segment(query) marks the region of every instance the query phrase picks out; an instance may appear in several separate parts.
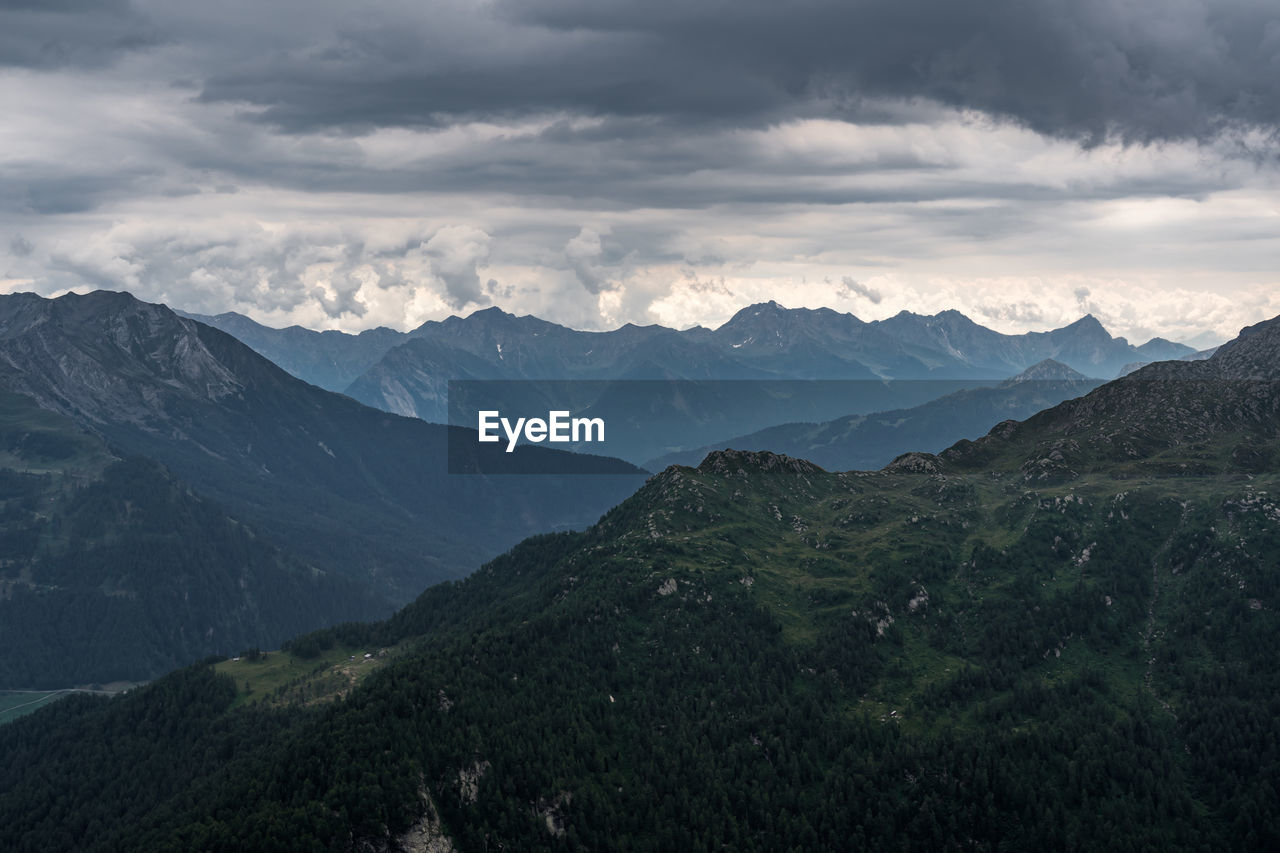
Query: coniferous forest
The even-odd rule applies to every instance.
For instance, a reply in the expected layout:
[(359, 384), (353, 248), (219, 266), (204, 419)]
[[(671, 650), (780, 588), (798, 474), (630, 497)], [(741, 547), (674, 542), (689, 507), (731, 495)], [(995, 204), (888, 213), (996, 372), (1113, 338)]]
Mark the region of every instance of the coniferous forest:
[[(671, 468), (586, 533), (537, 536), (462, 582), (435, 587), (387, 622), (348, 625), (300, 637), (279, 653), (299, 675), (269, 692), (253, 686), (255, 661), (206, 662), (114, 700), (75, 698), (1, 729), (0, 828), (6, 849), (291, 850), (409, 849), (413, 838), (446, 836), (456, 849), (633, 850), (997, 849), (1260, 850), (1278, 843), (1273, 815), (1280, 762), (1280, 669), (1274, 662), (1275, 611), (1278, 542), (1268, 477), (1088, 478), (1049, 487), (954, 469), (949, 476), (892, 468), (876, 474), (831, 474), (787, 457), (726, 452), (693, 469)], [(322, 678), (352, 648), (386, 661), (353, 688), (326, 691)]]
[[(0, 728), (0, 846), (7, 850), (804, 850), (888, 849), (1239, 850), (1280, 846), (1274, 809), (1280, 768), (1280, 667), (1274, 656), (1280, 583), (1280, 507), (1277, 498), (1279, 320), (1253, 327), (1206, 362), (1158, 364), (939, 454), (907, 453), (879, 471), (827, 472), (810, 462), (768, 452), (714, 451), (695, 468), (670, 466), (586, 531), (532, 537), (463, 580), (433, 587), (392, 617), (302, 633), (275, 651), (213, 657), (113, 699), (75, 696)], [(62, 468), (8, 476), (6, 513), (29, 523), (6, 547), (43, 549), (36, 564), (51, 589), (94, 574), (84, 561), (99, 555), (100, 584), (126, 587), (123, 567), (195, 566), (173, 548), (234, 549), (246, 561), (280, 558), (149, 460), (115, 460), (78, 433), (49, 428)], [(98, 473), (79, 486), (62, 488), (77, 459)], [(42, 520), (35, 495), (56, 496), (60, 512)]]

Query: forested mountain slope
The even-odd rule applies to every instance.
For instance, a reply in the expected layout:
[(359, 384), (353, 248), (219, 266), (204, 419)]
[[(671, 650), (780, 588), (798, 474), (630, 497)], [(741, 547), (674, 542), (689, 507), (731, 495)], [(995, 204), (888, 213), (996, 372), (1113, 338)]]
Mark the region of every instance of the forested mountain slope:
[[(293, 643), (299, 669), (316, 659), (316, 672), (269, 695), (245, 692), (248, 664), (191, 668), (117, 701), (69, 701), (0, 729), (0, 846), (15, 849), (421, 849), (428, 841), (462, 850), (753, 850), (942, 849), (1233, 850), (1277, 847), (1274, 781), (1280, 777), (1280, 617), (1280, 512), (1275, 493), (1280, 322), (1252, 328), (1205, 363), (1154, 367), (938, 455), (908, 454), (879, 472), (829, 473), (808, 462), (768, 453), (715, 452), (695, 468), (670, 467), (586, 532), (530, 539), (464, 581), (433, 588), (386, 623), (327, 631)], [(324, 694), (319, 680), (341, 670), (324, 649), (361, 647), (388, 661), (348, 692)]]
[(284, 553), (200, 497), (156, 463), (141, 457), (117, 458), (100, 439), (80, 429), (66, 417), (41, 409), (29, 398), (0, 391), (0, 649), (0, 688), (64, 687), (95, 682), (146, 680), (214, 653), (234, 653), (249, 647), (271, 648), (297, 633), (345, 620), (383, 615), (389, 608), (349, 580), (325, 574)]

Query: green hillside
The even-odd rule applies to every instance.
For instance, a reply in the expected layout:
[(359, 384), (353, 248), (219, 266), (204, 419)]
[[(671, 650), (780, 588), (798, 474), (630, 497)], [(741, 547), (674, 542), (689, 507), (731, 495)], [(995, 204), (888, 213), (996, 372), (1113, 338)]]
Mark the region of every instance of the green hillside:
[[(345, 626), (295, 639), (280, 656), (291, 674), (259, 683), (211, 666), (189, 668), (114, 701), (73, 697), (0, 729), (0, 846), (6, 849), (279, 850), (1238, 850), (1280, 846), (1274, 811), (1280, 768), (1280, 619), (1280, 510), (1277, 459), (1277, 328), (1266, 328), (1177, 379), (1150, 369), (938, 455), (909, 454), (880, 472), (828, 473), (805, 461), (767, 453), (717, 452), (695, 468), (670, 467), (586, 532), (532, 538), (461, 582), (434, 587), (386, 623)], [(332, 689), (343, 655), (393, 650), (346, 693)]]
[[(309, 637), (296, 646), (421, 644), (373, 673), (345, 701), (243, 707), (244, 682), (195, 668), (110, 704), (79, 702), (16, 723), (0, 737), (7, 755), (38, 755), (51, 776), (17, 781), (15, 759), (6, 758), (2, 803), (11, 810), (35, 797), (74, 748), (67, 727), (106, 751), (102, 762), (155, 761), (181, 775), (178, 789), (145, 790), (157, 813), (103, 824), (102, 844), (151, 849), (285, 845), (283, 849), (329, 849), (335, 832), (382, 840), (408, 830), (424, 814), (424, 793), (461, 849), (482, 849), (485, 834), (518, 849), (844, 849), (842, 839), (938, 847), (967, 836), (969, 848), (1057, 846), (1232, 849), (1268, 838), (1280, 673), (1272, 657), (1279, 547), (1273, 477), (1156, 479), (1135, 485), (1088, 479), (1034, 490), (1016, 478), (912, 473), (830, 474), (784, 457), (725, 453), (697, 469), (669, 469), (590, 532), (532, 540), (464, 582), (430, 591), (390, 622)], [(157, 701), (179, 687), (208, 697), (210, 725), (174, 742), (109, 736), (120, 720), (156, 714), (161, 728), (190, 724), (191, 707)], [(83, 802), (65, 813), (6, 813), (9, 827), (87, 833)], [(216, 744), (230, 760), (192, 769), (185, 759)], [(271, 744), (256, 743), (247, 730), (279, 729)], [(92, 800), (112, 812), (110, 796)]]

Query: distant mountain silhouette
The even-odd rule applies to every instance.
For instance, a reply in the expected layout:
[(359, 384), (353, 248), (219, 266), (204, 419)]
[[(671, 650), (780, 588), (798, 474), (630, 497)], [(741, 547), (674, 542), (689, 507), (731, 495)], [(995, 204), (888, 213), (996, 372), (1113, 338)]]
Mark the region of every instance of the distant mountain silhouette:
[(673, 464), (696, 465), (710, 452), (730, 448), (747, 451), (769, 451), (809, 460), (830, 471), (879, 469), (901, 454), (913, 450), (940, 451), (961, 439), (981, 436), (1002, 420), (1024, 418), (1071, 397), (1082, 395), (1101, 384), (1058, 362), (1046, 359), (996, 386), (959, 390), (918, 406), (844, 417), (823, 423), (789, 423), (719, 441), (694, 450), (666, 455), (647, 462), (644, 467), (657, 471)]
[(233, 335), (305, 381), (348, 394), (380, 409), (438, 419), (441, 388), (450, 379), (614, 379), (637, 378), (738, 379), (757, 378), (834, 379), (1002, 379), (1050, 357), (1092, 378), (1112, 378), (1127, 364), (1177, 358), (1194, 352), (1190, 347), (1157, 338), (1137, 347), (1110, 335), (1091, 314), (1061, 329), (1012, 336), (993, 331), (950, 309), (931, 316), (904, 312), (882, 321), (865, 322), (852, 315), (825, 309), (788, 309), (769, 301), (744, 308), (716, 330), (697, 327), (682, 331), (660, 327), (627, 325), (609, 332), (580, 332), (530, 316), (516, 317), (495, 307), (422, 325), (407, 334), (381, 328), (355, 335), (300, 329), (269, 329), (239, 315), (194, 316)]

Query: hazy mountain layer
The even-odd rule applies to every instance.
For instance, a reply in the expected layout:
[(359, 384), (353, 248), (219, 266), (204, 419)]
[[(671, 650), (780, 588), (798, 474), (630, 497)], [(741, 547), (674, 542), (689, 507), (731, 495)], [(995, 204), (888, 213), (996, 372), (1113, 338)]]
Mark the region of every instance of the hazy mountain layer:
[(692, 451), (672, 454), (644, 463), (649, 470), (659, 470), (673, 464), (695, 465), (713, 449), (766, 450), (807, 459), (831, 471), (879, 469), (900, 454), (913, 450), (939, 451), (963, 438), (972, 438), (986, 433), (999, 421), (1024, 418), (1069, 398), (1081, 395), (1101, 384), (1101, 380), (1090, 380), (1066, 366), (1047, 359), (997, 386), (960, 390), (915, 407), (844, 417), (823, 423), (789, 423), (717, 442)]
[(154, 463), (138, 457), (119, 460), (104, 444), (63, 416), (38, 408), (30, 398), (0, 391), (0, 648), (0, 688), (62, 687), (93, 682), (146, 680), (214, 653), (230, 654), (249, 647), (273, 648), (296, 633), (340, 622), (386, 614), (387, 608), (352, 581), (323, 574), (285, 554), (232, 519)]
[[(1110, 336), (1092, 316), (1053, 332), (1005, 335), (986, 329), (953, 310), (931, 317), (903, 313), (887, 320), (868, 323), (828, 309), (786, 309), (772, 302), (745, 308), (716, 331), (699, 328), (678, 332), (660, 327), (628, 326), (606, 333), (578, 332), (531, 317), (518, 318), (494, 308), (420, 327), (406, 343), (394, 348), (346, 389), (348, 394), (372, 406), (429, 420), (445, 421), (447, 382), (452, 379), (844, 379), (989, 379), (1009, 377), (1047, 358), (1055, 359), (1088, 376), (1110, 378), (1133, 361), (1175, 358), (1193, 351), (1188, 347), (1156, 339), (1138, 348)], [(781, 416), (774, 424), (795, 419)]]
[(406, 341), (410, 336), (381, 326), (355, 335), (334, 331), (315, 331), (298, 326), (277, 329), (265, 326), (234, 312), (217, 315), (203, 315), (177, 311), (181, 315), (227, 332), (293, 375), (327, 390), (342, 392), (392, 348)]
[[(229, 335), (122, 293), (101, 292), (49, 300), (25, 293), (0, 298), (0, 387), (25, 395), (95, 432), (121, 453), (152, 457), (262, 534), (323, 569), (355, 579), (384, 599), (403, 602), (431, 583), (465, 574), (484, 560), (531, 533), (588, 525), (642, 482), (631, 466), (611, 460), (567, 458), (566, 470), (616, 471), (620, 475), (571, 478), (519, 477), (500, 482), (477, 476), (451, 476), (446, 473), (447, 428), (382, 413), (294, 378)], [(527, 453), (558, 453), (537, 447)]]
[(1138, 347), (1111, 336), (1092, 315), (1050, 332), (1007, 335), (985, 328), (954, 310), (928, 316), (903, 312), (887, 320), (868, 322), (827, 309), (785, 309), (773, 302), (746, 307), (719, 328), (677, 331), (657, 326), (626, 326), (610, 332), (581, 332), (531, 317), (515, 317), (493, 307), (466, 317), (429, 322), (406, 334), (380, 328), (356, 335), (293, 328), (274, 330), (237, 315), (193, 316), (232, 334), (298, 377), (331, 390), (342, 390), (379, 409), (442, 420), (444, 385), (449, 379), (603, 379), (646, 378), (732, 379), (753, 378), (847, 379), (898, 378), (998, 379), (1011, 376), (1046, 358), (1055, 359), (1090, 377), (1111, 378), (1128, 364), (1176, 358), (1193, 352), (1189, 347), (1157, 338)]

